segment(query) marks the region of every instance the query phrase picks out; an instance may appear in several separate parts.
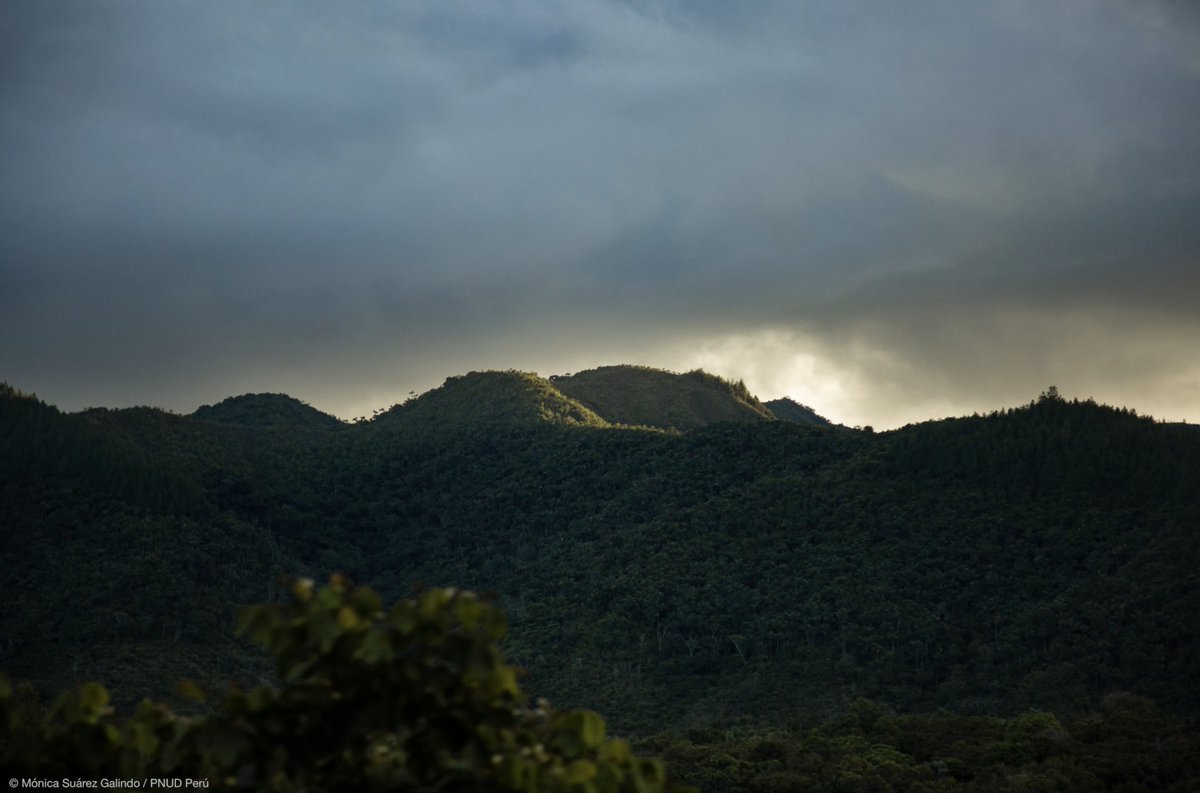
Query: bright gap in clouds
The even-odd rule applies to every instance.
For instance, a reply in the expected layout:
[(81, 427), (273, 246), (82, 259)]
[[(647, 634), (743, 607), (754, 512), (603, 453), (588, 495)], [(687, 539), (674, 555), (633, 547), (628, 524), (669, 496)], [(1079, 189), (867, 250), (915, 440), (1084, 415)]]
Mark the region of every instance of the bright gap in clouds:
[(880, 431), (908, 424), (1020, 406), (1033, 400), (1050, 385), (1056, 385), (1065, 398), (1091, 399), (1118, 407), (1128, 407), (1160, 420), (1200, 423), (1200, 365), (1194, 355), (1198, 335), (1195, 326), (1147, 325), (1137, 311), (1039, 313), (1015, 310), (1010, 313), (966, 319), (909, 318), (904, 322), (860, 326), (821, 335), (780, 328), (716, 336), (672, 348), (662, 359), (675, 359), (680, 369), (699, 367), (730, 379), (743, 379), (750, 391), (764, 401), (786, 395), (835, 422), (850, 426), (869, 425)]

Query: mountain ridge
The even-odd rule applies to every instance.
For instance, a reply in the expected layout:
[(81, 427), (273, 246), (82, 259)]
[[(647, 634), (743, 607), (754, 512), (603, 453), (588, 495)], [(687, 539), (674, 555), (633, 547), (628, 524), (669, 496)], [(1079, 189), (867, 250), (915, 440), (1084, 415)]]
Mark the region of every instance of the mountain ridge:
[[(516, 370), (485, 370), (450, 376), (439, 386), (386, 409), (378, 409), (370, 419), (361, 418), (349, 423), (324, 412), (295, 397), (282, 393), (245, 393), (200, 406), (184, 417), (215, 424), (263, 429), (336, 430), (363, 423), (393, 424), (426, 420), (442, 425), (455, 424), (498, 425), (509, 421), (519, 425), (542, 421), (591, 426), (621, 425), (683, 432), (723, 421), (747, 422), (777, 420), (828, 427), (834, 425), (811, 409), (785, 397), (764, 403), (741, 383), (697, 369), (682, 373), (642, 365), (616, 364), (568, 374), (543, 376)], [(158, 408), (100, 408), (78, 411), (83, 414), (115, 413)]]
[(908, 712), (1018, 713), (1033, 707), (1084, 712), (1111, 691), (1132, 690), (1180, 713), (1200, 705), (1200, 596), (1194, 528), (1200, 517), (1200, 435), (1092, 402), (1047, 397), (994, 414), (929, 422), (879, 434), (768, 420), (716, 422), (680, 433), (607, 424), (540, 377), (510, 372), (465, 374), (381, 417), (334, 432), (295, 432), (211, 422), (142, 409), (64, 414), (28, 396), (0, 392), (0, 561), (7, 571), (0, 594), (12, 607), (0, 615), (0, 668), (57, 686), (83, 673), (111, 681), (123, 704), (169, 688), (181, 672), (216, 686), (229, 674), (260, 674), (252, 659), (223, 633), (235, 606), (276, 596), (271, 583), (281, 574), (319, 577), (337, 568), (395, 598), (421, 581), (495, 592), (511, 615), (506, 651), (529, 672), (533, 690), (561, 703), (600, 708), (622, 729), (645, 733), (671, 725), (702, 727), (744, 719), (779, 725), (799, 710), (836, 712), (863, 695)]
[[(502, 424), (526, 425), (542, 422), (594, 427), (621, 426), (685, 432), (723, 421), (752, 422), (777, 420), (776, 416), (740, 382), (734, 382), (698, 369), (681, 374), (651, 367), (623, 364), (546, 377), (516, 370), (485, 370), (450, 377), (440, 386), (378, 413), (370, 420), (385, 425), (430, 421), (443, 426), (458, 425), (496, 426)], [(788, 400), (775, 400), (785, 407), (783, 420), (820, 426), (834, 426), (811, 410)]]

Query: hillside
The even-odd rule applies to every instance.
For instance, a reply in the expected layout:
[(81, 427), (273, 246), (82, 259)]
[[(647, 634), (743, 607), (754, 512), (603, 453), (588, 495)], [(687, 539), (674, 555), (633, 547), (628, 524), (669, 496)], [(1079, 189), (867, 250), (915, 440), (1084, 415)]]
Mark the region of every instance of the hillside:
[(733, 383), (699, 370), (681, 374), (640, 366), (608, 366), (563, 376), (551, 376), (550, 381), (562, 393), (575, 399), (611, 423), (679, 430), (688, 430), (723, 421), (749, 422), (771, 420), (772, 414), (740, 383)]
[(378, 426), (403, 427), (420, 431), (497, 428), (534, 425), (546, 422), (580, 426), (604, 426), (607, 422), (535, 374), (510, 370), (478, 372), (448, 378), (443, 385), (382, 413), (372, 421)]
[(767, 401), (764, 406), (779, 420), (815, 426), (833, 426), (832, 422), (820, 415), (806, 405), (802, 405), (789, 398), (786, 397)]
[[(266, 671), (262, 659), (234, 640), (227, 628), (233, 608), (264, 592), (264, 584), (295, 565), (283, 555), (269, 528), (214, 505), (215, 497), (234, 497), (234, 479), (244, 506), (259, 496), (248, 487), (242, 449), (251, 430), (212, 425), (146, 408), (64, 414), (30, 396), (0, 388), (0, 563), (5, 571), (0, 588), (6, 606), (0, 614), (0, 669), (33, 678), (48, 691), (97, 676), (117, 680), (126, 702), (171, 690), (171, 678), (191, 677), (215, 683), (234, 670), (253, 675)], [(253, 468), (256, 489), (268, 484), (270, 466), (265, 457)]]
[(838, 714), (864, 695), (902, 712), (1016, 715), (1033, 708), (1086, 715), (1115, 692), (1130, 691), (1180, 715), (1200, 709), (1200, 555), (1194, 529), (1200, 519), (1200, 434), (1112, 408), (1049, 397), (995, 415), (950, 419), (878, 434), (759, 419), (711, 424), (682, 433), (614, 426), (548, 381), (519, 372), (472, 373), (346, 431), (283, 432), (143, 409), (66, 414), (9, 388), (0, 395), (0, 598), (0, 668), (50, 689), (89, 676), (110, 682), (124, 707), (187, 676), (215, 685), (231, 675), (257, 679), (263, 662), (227, 632), (239, 605), (273, 598), (278, 574), (321, 576), (338, 569), (395, 600), (420, 583), (495, 592), (510, 617), (507, 654), (529, 671), (527, 688), (562, 704), (599, 708), (618, 730), (640, 734), (734, 724), (782, 727), (800, 715)]
[(191, 415), (195, 418), (212, 422), (251, 427), (267, 427), (321, 429), (335, 429), (344, 426), (340, 420), (287, 395), (264, 393), (230, 397), (215, 405), (202, 405)]

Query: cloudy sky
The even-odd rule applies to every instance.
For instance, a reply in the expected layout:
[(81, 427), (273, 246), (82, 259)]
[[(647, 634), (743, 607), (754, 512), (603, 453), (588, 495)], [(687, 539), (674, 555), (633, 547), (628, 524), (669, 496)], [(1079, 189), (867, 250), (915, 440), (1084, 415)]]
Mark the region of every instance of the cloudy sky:
[(787, 394), (839, 422), (883, 426), (1026, 403), (1052, 382), (1067, 396), (1093, 397), (1168, 419), (1200, 422), (1200, 15), (1182, 0), (1002, 0), (990, 3), (673, 0), (489, 0), (485, 2), (69, 2), (14, 0), (0, 4), (0, 378), (65, 409), (152, 404), (182, 412), (236, 393), (282, 390), (347, 419), (393, 403), (471, 369), (517, 368), (549, 375), (623, 361), (742, 378), (763, 399)]

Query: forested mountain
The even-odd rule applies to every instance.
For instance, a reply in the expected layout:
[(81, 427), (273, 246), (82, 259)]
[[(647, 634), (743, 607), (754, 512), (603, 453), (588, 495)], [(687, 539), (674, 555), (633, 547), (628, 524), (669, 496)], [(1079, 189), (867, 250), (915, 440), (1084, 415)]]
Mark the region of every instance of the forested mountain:
[(776, 417), (740, 382), (734, 383), (699, 370), (678, 374), (647, 367), (625, 365), (603, 367), (563, 376), (553, 376), (549, 379), (559, 391), (575, 399), (612, 423), (668, 429), (687, 430), (723, 421), (750, 422), (771, 420)]
[(800, 404), (787, 397), (767, 401), (764, 405), (777, 419), (790, 422), (818, 426), (832, 426), (831, 422), (818, 414), (810, 407)]
[(550, 423), (571, 425), (604, 426), (608, 422), (537, 375), (511, 371), (474, 372), (450, 378), (440, 387), (392, 408), (375, 417), (373, 424), (390, 430), (403, 429), (416, 434), (442, 433), (457, 434), (464, 431), (471, 433)]
[(228, 398), (214, 406), (204, 405), (197, 409), (191, 416), (207, 421), (252, 427), (320, 428), (334, 427), (341, 424), (340, 420), (322, 412), (298, 400), (283, 394), (248, 394), (241, 396)]
[[(1200, 433), (1090, 402), (1066, 401), (1051, 391), (1021, 408), (876, 433), (772, 419), (769, 409), (720, 379), (617, 367), (550, 380), (515, 372), (472, 373), (357, 425), (330, 421), (298, 402), (272, 395), (230, 400), (187, 417), (144, 408), (66, 414), (7, 387), (0, 392), (0, 595), (0, 669), (51, 690), (85, 677), (105, 680), (125, 706), (186, 676), (210, 685), (269, 674), (258, 655), (227, 633), (238, 606), (276, 597), (280, 574), (322, 577), (336, 569), (394, 599), (420, 584), (494, 592), (509, 618), (508, 657), (528, 670), (525, 688), (565, 706), (595, 707), (626, 735), (689, 730), (698, 742), (712, 726), (774, 731), (802, 719), (838, 716), (863, 697), (903, 713), (951, 712), (966, 718), (1014, 717), (1034, 707), (1081, 719), (1122, 691), (1181, 717), (1200, 711), (1200, 588), (1197, 529), (1200, 512)], [(692, 395), (697, 388), (732, 394), (750, 420), (717, 421), (699, 397), (674, 410), (661, 393)], [(658, 380), (670, 386), (652, 399), (639, 390)]]

